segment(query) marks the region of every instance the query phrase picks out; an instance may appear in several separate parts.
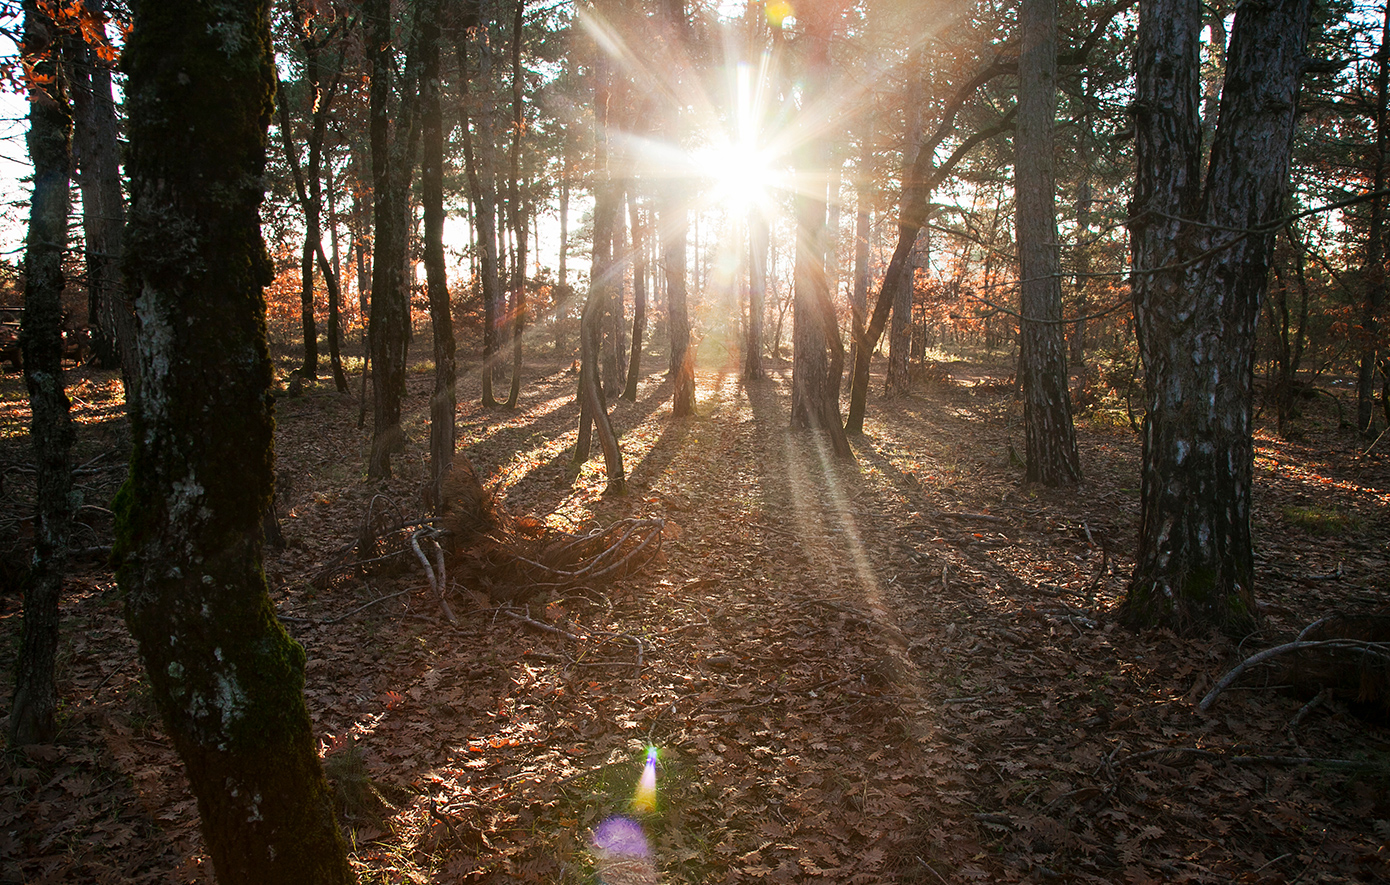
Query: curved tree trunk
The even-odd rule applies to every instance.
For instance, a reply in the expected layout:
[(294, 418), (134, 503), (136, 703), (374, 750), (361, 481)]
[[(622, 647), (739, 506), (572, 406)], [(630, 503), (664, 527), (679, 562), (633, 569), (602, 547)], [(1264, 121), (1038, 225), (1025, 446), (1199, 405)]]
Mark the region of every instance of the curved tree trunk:
[(353, 882), (303, 696), (305, 654), (277, 621), (261, 562), (261, 518), (271, 500), (273, 477), (272, 369), (266, 342), (263, 289), (273, 272), (259, 230), (267, 129), (276, 90), (267, 3), (153, 2), (133, 3), (135, 25), (127, 44), (131, 203), (126, 272), (139, 296), (141, 395), (131, 419), (135, 443), (129, 478), (116, 499), (116, 559), (127, 615), (167, 732), (184, 763), (199, 808), (203, 834), (219, 882), (296, 885)]
[(1020, 8), (1019, 107), (1015, 147), (1016, 225), (1021, 278), (1021, 357), (1025, 428), (1027, 481), (1054, 487), (1075, 484), (1080, 478), (1079, 459), (1072, 417), (1062, 316), (1060, 265), (1055, 209), (1053, 158), (1057, 41), (1056, 0), (1023, 0)]
[(1256, 316), (1266, 289), (1275, 222), (1282, 213), (1311, 0), (1284, 0), (1242, 5), (1236, 15), (1217, 127), (1203, 188), (1198, 64), (1202, 5), (1196, 0), (1142, 0), (1137, 52), (1136, 182), (1131, 232), (1135, 317), (1145, 375), (1140, 537), (1134, 573), (1120, 613), (1132, 625), (1164, 624), (1180, 629), (1206, 624), (1241, 633), (1256, 620), (1250, 510), (1253, 455), (1251, 428)]
[(16, 683), (9, 723), (10, 747), (50, 741), (55, 735), (56, 687), (54, 681), (54, 661), (59, 635), (59, 598), (65, 571), (71, 522), (69, 454), (73, 436), (62, 372), (61, 297), (65, 282), (62, 267), (70, 205), (69, 178), (72, 124), (64, 66), (62, 35), (37, 0), (25, 0), (23, 58), (34, 74), (30, 87), (30, 128), (26, 139), (35, 174), (26, 247), (25, 301), (20, 333), (25, 379), (32, 410), (31, 439), (38, 472), (33, 567), (25, 589), (21, 646), (16, 664)]

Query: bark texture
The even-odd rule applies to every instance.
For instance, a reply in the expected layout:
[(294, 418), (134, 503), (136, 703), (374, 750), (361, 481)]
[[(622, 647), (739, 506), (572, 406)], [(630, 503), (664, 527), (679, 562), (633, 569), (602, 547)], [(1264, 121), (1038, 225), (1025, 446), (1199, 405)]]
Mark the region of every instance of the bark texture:
[(71, 469), (69, 457), (73, 436), (62, 372), (61, 297), (65, 283), (61, 262), (67, 243), (67, 223), (70, 209), (69, 178), (72, 126), (61, 34), (37, 0), (25, 0), (23, 57), (30, 70), (28, 150), (35, 170), (26, 249), (25, 303), (20, 333), (25, 379), (32, 410), (31, 439), (37, 470), (37, 486), (33, 564), (25, 586), (21, 645), (16, 663), (16, 683), (9, 724), (10, 747), (50, 741), (55, 735), (56, 690), (53, 667), (59, 634), (59, 599), (65, 571), (71, 522)]
[(421, 189), (424, 229), (424, 259), (428, 299), (433, 333), (434, 385), (430, 401), (430, 497), (436, 509), (442, 506), (444, 478), (452, 465), (456, 444), (456, 350), (443, 244), (444, 212), (443, 170), (444, 164), (444, 138), (440, 74), (440, 29), (437, 19), (440, 1), (432, 0), (422, 36), (421, 126), (422, 130)]
[(144, 1), (133, 4), (135, 26), (127, 45), (131, 204), (126, 273), (138, 293), (140, 398), (132, 417), (134, 448), (129, 478), (116, 500), (118, 581), (125, 596), (127, 621), (136, 639), (164, 725), (186, 768), (198, 805), (206, 844), (219, 882), (298, 885), (353, 882), (303, 696), (305, 651), (287, 636), (275, 615), (261, 566), (261, 518), (271, 498), (273, 477), (272, 370), (266, 343), (264, 290), (272, 271), (259, 229), (267, 130), (276, 91), (267, 2)]
[(1201, 5), (1197, 0), (1147, 0), (1141, 3), (1137, 52), (1136, 139), (1137, 171), (1131, 229), (1135, 315), (1145, 379), (1140, 539), (1134, 574), (1121, 612), (1134, 625), (1166, 624), (1182, 630), (1204, 623), (1240, 633), (1255, 624), (1254, 573), (1250, 526), (1252, 455), (1251, 426), (1256, 317), (1265, 292), (1275, 226), (1285, 199), (1299, 77), (1312, 0), (1284, 0), (1242, 5), (1236, 14), (1220, 108), (1205, 184), (1202, 180), (1199, 57)]
[(1021, 358), (1024, 407), (1027, 481), (1054, 487), (1075, 484), (1080, 478), (1079, 460), (1072, 416), (1062, 311), (1059, 245), (1056, 222), (1053, 147), (1057, 65), (1057, 0), (1023, 0), (1020, 7), (1019, 86), (1015, 165), (1017, 215), (1016, 226), (1021, 278)]
[(368, 332), (373, 388), (373, 440), (367, 475), (374, 477), (391, 476), (391, 455), (403, 450), (404, 438), (400, 423), (410, 329), (409, 283), (407, 278), (408, 230), (406, 211), (414, 143), (419, 133), (414, 124), (414, 102), (410, 92), (419, 79), (414, 69), (419, 55), (408, 51), (399, 101), (392, 102), (395, 61), (393, 57), (393, 24), (389, 0), (372, 0), (364, 6), (365, 26), (368, 30), (371, 62), (370, 107), (370, 133), (375, 229), (370, 310)]
[[(830, 145), (822, 138), (809, 138), (799, 152), (799, 174), (806, 185), (794, 196), (797, 233), (794, 279), (792, 426), (824, 434), (836, 456), (845, 458), (852, 456), (839, 411), (839, 392), (844, 363), (844, 350), (832, 301), (827, 270), (827, 204), (830, 176)], [(830, 9), (809, 12), (804, 36), (807, 89), (806, 103), (814, 102), (823, 96), (830, 63), (830, 44), (834, 22)]]
[[(70, 37), (75, 65), (71, 76), (74, 120), (74, 151), (79, 171), (88, 280), (88, 323), (96, 361), (104, 368), (121, 367), (127, 404), (137, 395), (133, 382), (134, 374), (126, 364), (125, 355), (134, 353), (135, 324), (121, 272), (122, 237), (125, 215), (119, 163), (119, 130), (112, 88), (112, 73), (109, 65), (83, 38)], [(87, 0), (87, 7), (96, 20), (104, 22), (104, 0)]]

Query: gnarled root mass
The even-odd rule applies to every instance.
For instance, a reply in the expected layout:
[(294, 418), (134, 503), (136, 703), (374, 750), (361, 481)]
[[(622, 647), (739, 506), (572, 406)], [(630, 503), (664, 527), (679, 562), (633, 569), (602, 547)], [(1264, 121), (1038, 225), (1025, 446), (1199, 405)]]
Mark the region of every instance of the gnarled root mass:
[[(421, 537), (437, 542), (444, 552), (451, 580), (483, 591), (495, 601), (520, 601), (548, 590), (586, 586), (597, 590), (601, 584), (637, 573), (660, 557), (663, 519), (625, 519), (583, 534), (568, 533), (532, 517), (510, 515), (492, 492), (484, 487), (467, 459), (458, 458), (442, 484), (442, 503), (436, 519), (408, 523), (395, 503), (379, 496), (371, 501), (358, 538), (320, 571), (315, 583), (325, 585), (351, 569), (360, 574), (407, 568), (418, 562)], [(431, 577), (432, 585), (441, 579), (438, 569)]]

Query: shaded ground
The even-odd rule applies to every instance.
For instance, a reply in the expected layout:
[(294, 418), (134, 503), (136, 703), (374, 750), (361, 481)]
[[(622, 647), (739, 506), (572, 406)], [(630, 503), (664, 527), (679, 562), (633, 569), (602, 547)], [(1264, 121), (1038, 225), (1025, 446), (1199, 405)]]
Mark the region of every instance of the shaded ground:
[[(574, 531), (633, 515), (665, 518), (664, 563), (635, 578), (502, 609), (473, 587), (451, 589), (458, 629), (443, 622), (419, 569), (311, 582), (387, 499), (410, 519), (422, 515), (427, 373), (411, 374), (409, 448), (390, 483), (364, 480), (369, 431), (357, 430), (357, 402), (320, 390), (278, 402), (281, 517), (291, 548), (267, 560), (273, 594), (290, 630), (308, 650), (307, 694), (362, 882), (593, 882), (605, 860), (590, 849), (592, 830), (614, 814), (636, 814), (652, 843), (654, 865), (665, 883), (1062, 881), (1352, 882), (1390, 879), (1390, 734), (1331, 698), (1291, 725), (1307, 698), (1281, 690), (1276, 669), (1256, 670), (1203, 716), (1194, 705), (1218, 677), (1249, 652), (1286, 640), (1327, 611), (1390, 602), (1390, 449), (1371, 452), (1310, 403), (1300, 442), (1257, 440), (1256, 534), (1260, 545), (1264, 630), (1244, 643), (1126, 632), (1111, 617), (1136, 533), (1138, 443), (1125, 419), (1080, 424), (1086, 484), (1061, 493), (1021, 485), (1021, 410), (987, 365), (957, 364), (954, 382), (936, 382), (891, 403), (874, 400), (855, 465), (834, 464), (814, 440), (787, 432), (789, 369), (745, 390), (733, 372), (701, 372), (698, 419), (669, 421), (669, 387), (648, 376), (636, 403), (614, 407), (633, 490), (626, 498), (603, 501), (600, 459), (569, 477), (577, 411), (568, 366), (532, 369), (517, 413), (478, 408), (475, 370), (461, 384), (460, 447), (517, 511)], [(0, 776), (0, 882), (211, 881), (198, 841), (195, 808), (160, 729), (121, 620), (118, 596), (95, 550), (70, 583), (60, 664), (64, 730), (55, 745), (6, 754)], [(120, 477), (125, 433), (109, 376), (77, 373), (84, 547), (110, 543), (108, 499)], [(0, 459), (5, 485), (0, 544), (11, 560), (23, 555), (32, 495), (20, 381), (0, 379)], [(637, 814), (630, 805), (649, 745), (659, 748), (658, 808)], [(8, 586), (0, 604), (7, 672), (17, 643), (20, 597)], [(608, 882), (648, 881), (641, 870), (609, 868)]]

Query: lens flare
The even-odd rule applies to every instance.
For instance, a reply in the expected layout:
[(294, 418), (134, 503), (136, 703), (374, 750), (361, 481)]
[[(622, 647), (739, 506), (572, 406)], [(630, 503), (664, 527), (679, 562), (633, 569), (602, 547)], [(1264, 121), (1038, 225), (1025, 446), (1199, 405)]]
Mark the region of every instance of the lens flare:
[(641, 825), (632, 819), (619, 816), (605, 821), (593, 832), (592, 851), (599, 880), (604, 885), (655, 885), (659, 880), (649, 844)]
[(656, 784), (657, 766), (659, 752), (656, 747), (649, 747), (647, 751), (646, 763), (632, 801), (632, 807), (635, 812), (643, 814), (650, 814), (655, 812), (657, 807)]

